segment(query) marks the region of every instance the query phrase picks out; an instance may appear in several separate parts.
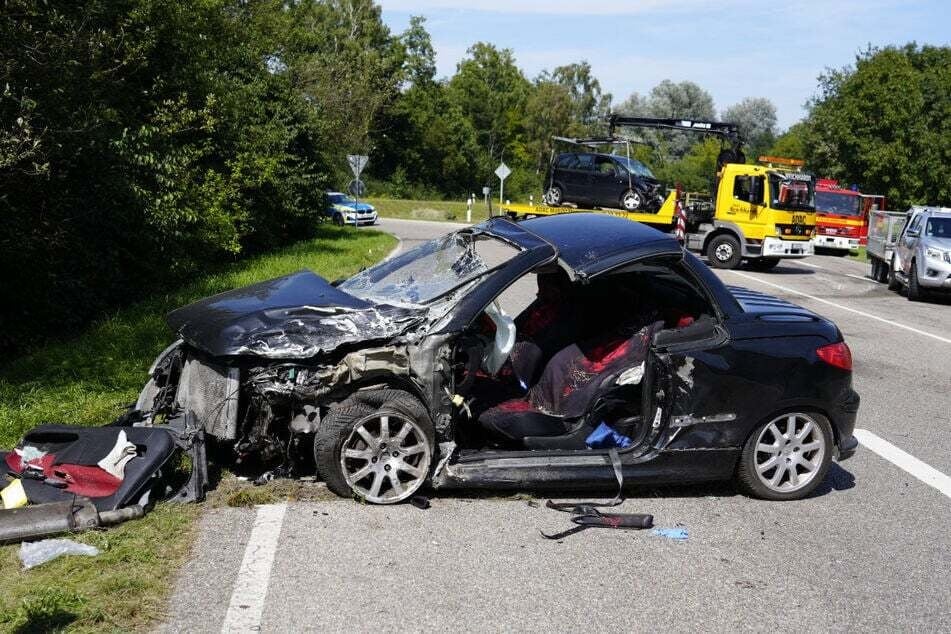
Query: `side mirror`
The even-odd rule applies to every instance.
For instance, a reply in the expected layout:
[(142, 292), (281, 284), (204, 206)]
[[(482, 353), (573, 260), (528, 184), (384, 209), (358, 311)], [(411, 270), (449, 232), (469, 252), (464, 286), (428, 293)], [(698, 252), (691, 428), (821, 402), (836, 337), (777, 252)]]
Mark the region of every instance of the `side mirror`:
[(907, 237), (919, 237), (920, 233), (918, 230), (908, 230), (906, 234)]

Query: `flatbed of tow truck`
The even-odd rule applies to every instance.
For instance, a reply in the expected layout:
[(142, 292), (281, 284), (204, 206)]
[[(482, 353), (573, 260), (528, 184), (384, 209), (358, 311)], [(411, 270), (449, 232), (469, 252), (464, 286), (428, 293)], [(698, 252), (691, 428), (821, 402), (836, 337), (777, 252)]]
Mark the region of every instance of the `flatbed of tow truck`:
[[(638, 211), (630, 212), (621, 209), (599, 208), (597, 212), (620, 217), (646, 224), (662, 230), (670, 230), (675, 225), (676, 193), (670, 192), (659, 210), (655, 213)], [(508, 215), (514, 219), (522, 219), (534, 216), (547, 216), (591, 210), (565, 206), (555, 207), (541, 205), (514, 203), (506, 203), (500, 206), (500, 210), (503, 215)]]

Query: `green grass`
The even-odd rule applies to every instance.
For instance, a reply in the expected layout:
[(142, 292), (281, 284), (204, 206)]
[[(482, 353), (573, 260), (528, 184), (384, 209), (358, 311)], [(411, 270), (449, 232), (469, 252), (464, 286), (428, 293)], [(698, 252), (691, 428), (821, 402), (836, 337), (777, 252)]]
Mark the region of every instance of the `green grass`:
[[(371, 198), (366, 201), (373, 205), (381, 216), (392, 218), (465, 222), (466, 216), (466, 201), (430, 201)], [(488, 218), (488, 212), (482, 200), (477, 200), (473, 208), (472, 218), (473, 222), (479, 222)], [(493, 205), (493, 209), (497, 212), (497, 205)]]
[(865, 246), (861, 246), (855, 251), (851, 251), (848, 257), (851, 259), (857, 260), (863, 262), (867, 261), (867, 251)]
[[(62, 422), (87, 425), (106, 424), (135, 399), (150, 362), (174, 337), (164, 322), (164, 315), (171, 309), (208, 295), (307, 268), (331, 279), (347, 275), (384, 257), (395, 245), (395, 239), (385, 233), (324, 226), (319, 237), (264, 256), (253, 258), (200, 277), (178, 291), (159, 295), (101, 320), (71, 340), (41, 348), (0, 368), (0, 447), (11, 447), (25, 431), (42, 422)], [(96, 558), (66, 557), (28, 571), (21, 571), (15, 546), (0, 547), (0, 631), (46, 631), (64, 628), (79, 631), (126, 630), (146, 629), (159, 618), (176, 569), (187, 556), (198, 508), (193, 505), (160, 504), (146, 517), (100, 533), (78, 535), (77, 539), (97, 546), (104, 552)]]

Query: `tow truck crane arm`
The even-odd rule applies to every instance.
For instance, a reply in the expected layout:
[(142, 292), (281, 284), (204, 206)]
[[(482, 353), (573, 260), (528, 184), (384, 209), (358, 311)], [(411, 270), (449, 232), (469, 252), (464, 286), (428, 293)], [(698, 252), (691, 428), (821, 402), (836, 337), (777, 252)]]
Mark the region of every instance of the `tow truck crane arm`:
[(730, 148), (722, 150), (717, 158), (717, 174), (719, 175), (725, 163), (744, 163), (746, 159), (742, 151), (743, 139), (736, 124), (727, 122), (708, 121), (677, 118), (656, 118), (625, 116), (613, 113), (608, 115), (607, 120), (610, 136), (614, 136), (616, 127), (631, 127), (673, 130), (719, 136), (729, 143)]
[(684, 119), (670, 119), (624, 116), (611, 113), (608, 117), (609, 135), (613, 137), (616, 127), (636, 127), (664, 129), (709, 134), (720, 136), (731, 142), (737, 149), (741, 146), (743, 141), (736, 124), (725, 122), (703, 121)]

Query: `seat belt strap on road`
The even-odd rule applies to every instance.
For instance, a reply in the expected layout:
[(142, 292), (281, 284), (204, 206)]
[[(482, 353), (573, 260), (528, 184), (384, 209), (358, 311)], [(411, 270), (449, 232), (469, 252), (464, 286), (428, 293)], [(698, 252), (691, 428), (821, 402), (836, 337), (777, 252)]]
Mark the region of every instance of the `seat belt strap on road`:
[(618, 491), (614, 499), (606, 503), (587, 502), (563, 503), (556, 503), (551, 500), (547, 500), (546, 507), (557, 511), (571, 513), (570, 521), (577, 526), (552, 535), (539, 531), (541, 535), (547, 539), (557, 540), (593, 527), (598, 527), (616, 529), (641, 529), (653, 527), (653, 516), (649, 514), (615, 514), (601, 513), (597, 508), (617, 506), (624, 502), (623, 493), (623, 474), (621, 461), (616, 449), (612, 448), (609, 452), (613, 470), (618, 483)]
[(608, 453), (618, 486), (617, 492), (614, 498), (610, 501), (605, 503), (593, 502), (570, 502), (556, 503), (551, 500), (547, 500), (546, 507), (555, 510), (563, 512), (574, 513), (576, 508), (584, 507), (595, 508), (613, 507), (621, 504), (626, 500), (623, 496), (623, 477), (622, 464), (616, 448), (611, 448)]

